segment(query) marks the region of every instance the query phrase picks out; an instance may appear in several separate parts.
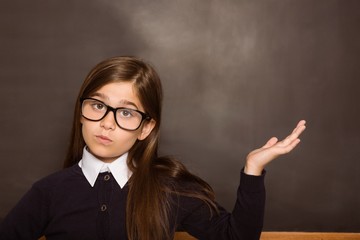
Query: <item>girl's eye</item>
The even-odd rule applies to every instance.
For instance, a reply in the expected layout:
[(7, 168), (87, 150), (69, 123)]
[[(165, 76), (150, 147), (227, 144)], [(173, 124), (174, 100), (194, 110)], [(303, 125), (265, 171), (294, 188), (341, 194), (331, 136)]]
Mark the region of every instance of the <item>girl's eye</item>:
[(93, 103), (92, 105), (95, 110), (104, 110), (105, 109), (105, 105), (101, 103)]
[(119, 113), (121, 117), (129, 118), (133, 116), (133, 111), (132, 111), (128, 109), (121, 109), (123, 110), (119, 110)]

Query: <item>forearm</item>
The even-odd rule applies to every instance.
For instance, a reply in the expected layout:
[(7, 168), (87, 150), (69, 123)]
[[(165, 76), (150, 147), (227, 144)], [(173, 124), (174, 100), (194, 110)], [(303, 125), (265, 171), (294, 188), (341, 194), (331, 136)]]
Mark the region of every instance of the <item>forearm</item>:
[(182, 207), (187, 210), (187, 214), (181, 223), (185, 230), (194, 236), (200, 239), (210, 239), (216, 240), (220, 239), (224, 240), (228, 239), (249, 240), (255, 240), (259, 239), (263, 225), (265, 198), (264, 176), (265, 172), (260, 176), (249, 176), (242, 171), (240, 185), (237, 192), (237, 198), (235, 206), (232, 212), (230, 213), (220, 206), (218, 206), (218, 213), (214, 212), (211, 216), (207, 205), (198, 200), (189, 198), (184, 200)]

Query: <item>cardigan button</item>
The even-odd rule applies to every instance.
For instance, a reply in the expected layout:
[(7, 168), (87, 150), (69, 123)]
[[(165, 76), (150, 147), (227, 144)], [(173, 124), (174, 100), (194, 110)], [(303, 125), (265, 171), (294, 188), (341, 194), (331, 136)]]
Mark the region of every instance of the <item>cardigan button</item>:
[(105, 181), (108, 181), (110, 179), (110, 175), (105, 175), (104, 178)]
[(106, 204), (103, 204), (101, 207), (101, 211), (103, 212), (107, 210), (107, 208)]

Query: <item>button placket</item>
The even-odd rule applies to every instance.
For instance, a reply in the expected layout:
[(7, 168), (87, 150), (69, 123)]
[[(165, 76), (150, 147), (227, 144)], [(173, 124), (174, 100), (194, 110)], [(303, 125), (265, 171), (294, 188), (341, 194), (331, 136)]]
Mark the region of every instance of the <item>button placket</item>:
[(110, 213), (112, 208), (111, 205), (111, 198), (113, 185), (113, 181), (112, 176), (110, 172), (99, 173), (101, 174), (98, 177), (98, 189), (97, 187), (98, 195), (98, 207), (97, 226), (98, 238), (101, 239), (108, 239), (107, 237), (109, 233), (109, 227)]

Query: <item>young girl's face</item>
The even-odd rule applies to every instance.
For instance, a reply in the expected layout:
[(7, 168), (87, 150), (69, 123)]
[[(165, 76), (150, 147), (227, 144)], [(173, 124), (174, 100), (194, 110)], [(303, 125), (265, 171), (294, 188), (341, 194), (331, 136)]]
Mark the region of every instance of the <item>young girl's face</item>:
[[(145, 139), (149, 135), (155, 124), (154, 120), (146, 121), (143, 122), (139, 129), (132, 131), (121, 129), (117, 124), (113, 112), (110, 111), (101, 121), (89, 121), (83, 117), (81, 118), (82, 128), (82, 134), (89, 151), (99, 159), (105, 162), (111, 162), (130, 150), (136, 141)], [(99, 100), (108, 105), (114, 108), (123, 107), (138, 110), (142, 112), (145, 112), (140, 101), (135, 92), (133, 87), (133, 83), (129, 82), (113, 82), (105, 85), (89, 97)]]

